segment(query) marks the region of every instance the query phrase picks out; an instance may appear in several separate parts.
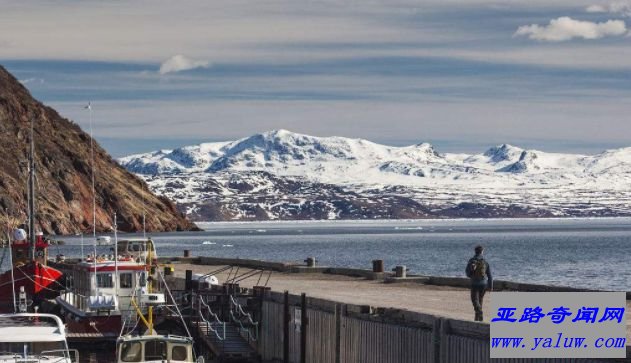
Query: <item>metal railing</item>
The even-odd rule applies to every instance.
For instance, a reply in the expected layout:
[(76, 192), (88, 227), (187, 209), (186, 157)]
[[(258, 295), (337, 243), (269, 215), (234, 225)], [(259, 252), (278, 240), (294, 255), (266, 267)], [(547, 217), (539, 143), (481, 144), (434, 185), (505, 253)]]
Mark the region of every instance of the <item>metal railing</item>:
[(84, 295), (77, 293), (73, 291), (62, 291), (60, 295), (63, 300), (77, 309), (87, 311), (89, 306), (88, 301), (88, 297)]
[[(211, 308), (204, 300), (202, 296), (198, 296), (197, 301), (199, 302), (197, 305), (198, 316), (201, 320), (201, 322), (205, 323), (207, 330), (207, 334), (210, 335), (211, 330), (219, 340), (225, 340), (226, 334), (226, 322), (222, 321), (217, 314), (213, 312)], [(213, 328), (213, 324), (221, 325), (222, 329), (222, 335), (219, 334), (218, 330)], [(213, 322), (210, 321), (205, 318), (202, 309), (205, 308), (209, 316)]]
[[(255, 322), (252, 317), (250, 313), (245, 312), (241, 304), (238, 303), (234, 297), (231, 295), (229, 296), (230, 302), (230, 312), (231, 320), (239, 325), (241, 331), (247, 332), (248, 340), (255, 341), (259, 340), (258, 339), (259, 327), (259, 322)], [(245, 323), (249, 324), (247, 326), (243, 324), (245, 318)], [(237, 316), (234, 315), (236, 310)], [(252, 329), (254, 330), (254, 334), (252, 333)]]

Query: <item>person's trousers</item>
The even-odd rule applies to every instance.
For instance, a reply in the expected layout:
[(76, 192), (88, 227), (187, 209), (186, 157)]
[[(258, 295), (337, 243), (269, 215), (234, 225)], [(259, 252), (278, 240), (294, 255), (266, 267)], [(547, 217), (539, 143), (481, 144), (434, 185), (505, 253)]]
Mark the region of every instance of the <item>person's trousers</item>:
[(486, 290), (486, 286), (471, 286), (471, 300), (474, 308), (475, 314), (475, 321), (483, 321), (483, 312), (482, 308), (483, 304), (483, 300)]

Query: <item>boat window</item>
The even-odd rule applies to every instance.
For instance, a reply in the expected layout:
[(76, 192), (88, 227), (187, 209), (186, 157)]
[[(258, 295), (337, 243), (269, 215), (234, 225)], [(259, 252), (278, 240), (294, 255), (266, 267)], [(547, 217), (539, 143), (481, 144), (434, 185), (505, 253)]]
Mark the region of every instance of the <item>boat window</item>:
[(141, 362), (142, 356), (142, 346), (140, 342), (124, 342), (121, 348), (120, 359), (124, 362)]
[(186, 361), (187, 359), (187, 350), (185, 346), (177, 346), (177, 345), (173, 347), (171, 354), (171, 360), (180, 361)]
[(141, 287), (145, 287), (146, 285), (147, 279), (146, 281), (146, 276), (145, 272), (141, 272), (139, 278), (138, 285)]
[(123, 288), (132, 288), (133, 278), (132, 273), (121, 273), (120, 276), (120, 287)]
[[(49, 357), (64, 357), (64, 346), (63, 342), (15, 342), (11, 343), (7, 342), (0, 342), (0, 355), (5, 355), (9, 353), (17, 354), (21, 356), (25, 353), (25, 349), (28, 356), (32, 356), (43, 355)], [(4, 360), (0, 360), (0, 361), (4, 362)]]
[(113, 286), (113, 281), (112, 274), (110, 273), (100, 273), (102, 274), (97, 274), (97, 286), (101, 288), (112, 288)]
[(158, 360), (165, 360), (167, 357), (166, 342), (162, 341), (147, 341), (145, 344), (145, 361)]

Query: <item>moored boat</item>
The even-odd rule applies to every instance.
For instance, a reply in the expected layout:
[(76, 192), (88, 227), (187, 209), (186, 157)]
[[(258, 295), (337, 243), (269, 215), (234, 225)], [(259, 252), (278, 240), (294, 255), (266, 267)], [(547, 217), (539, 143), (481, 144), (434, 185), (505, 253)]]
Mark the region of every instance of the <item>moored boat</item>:
[(0, 275), (0, 313), (24, 312), (31, 311), (45, 299), (54, 298), (63, 286), (60, 282), (63, 274), (56, 269), (47, 265), (49, 242), (44, 239), (42, 232), (36, 233), (35, 206), (36, 197), (35, 192), (35, 173), (33, 127), (33, 119), (31, 119), (31, 126), (30, 149), (28, 163), (29, 176), (28, 185), (28, 233), (23, 229), (16, 229), (13, 234), (13, 240), (10, 247), (12, 263), (11, 267)]
[(146, 295), (147, 289), (158, 289), (155, 283), (155, 250), (151, 239), (146, 240), (130, 240), (118, 241), (116, 245), (121, 247), (121, 251), (115, 251), (114, 255), (99, 255), (93, 254), (77, 263), (72, 264), (64, 263), (56, 264), (66, 273), (66, 289), (55, 299), (58, 305), (67, 325), (69, 335), (73, 338), (81, 338), (85, 340), (106, 338), (114, 340), (119, 336), (124, 321), (129, 319), (135, 315), (135, 307), (132, 302), (133, 296)]
[(9, 363), (30, 362), (68, 363), (80, 361), (78, 351), (68, 349), (64, 326), (61, 320), (56, 316), (48, 314), (39, 314), (21, 313), (19, 314), (8, 314), (0, 315), (0, 361)]

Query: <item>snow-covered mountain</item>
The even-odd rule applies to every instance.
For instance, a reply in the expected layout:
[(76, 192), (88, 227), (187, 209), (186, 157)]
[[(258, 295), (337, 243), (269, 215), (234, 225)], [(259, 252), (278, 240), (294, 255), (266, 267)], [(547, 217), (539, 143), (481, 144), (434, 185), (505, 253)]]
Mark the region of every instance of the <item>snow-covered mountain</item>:
[(282, 130), (274, 130), (231, 142), (209, 143), (124, 157), (118, 161), (129, 170), (144, 177), (155, 192), (173, 198), (186, 213), (198, 220), (221, 219), (407, 218), (469, 216), (481, 217), (626, 215), (631, 213), (631, 148), (611, 150), (595, 155), (562, 154), (523, 149), (505, 144), (492, 147), (483, 153), (474, 155), (439, 153), (432, 145), (424, 143), (403, 147), (381, 145), (366, 140), (337, 137), (315, 137)]

